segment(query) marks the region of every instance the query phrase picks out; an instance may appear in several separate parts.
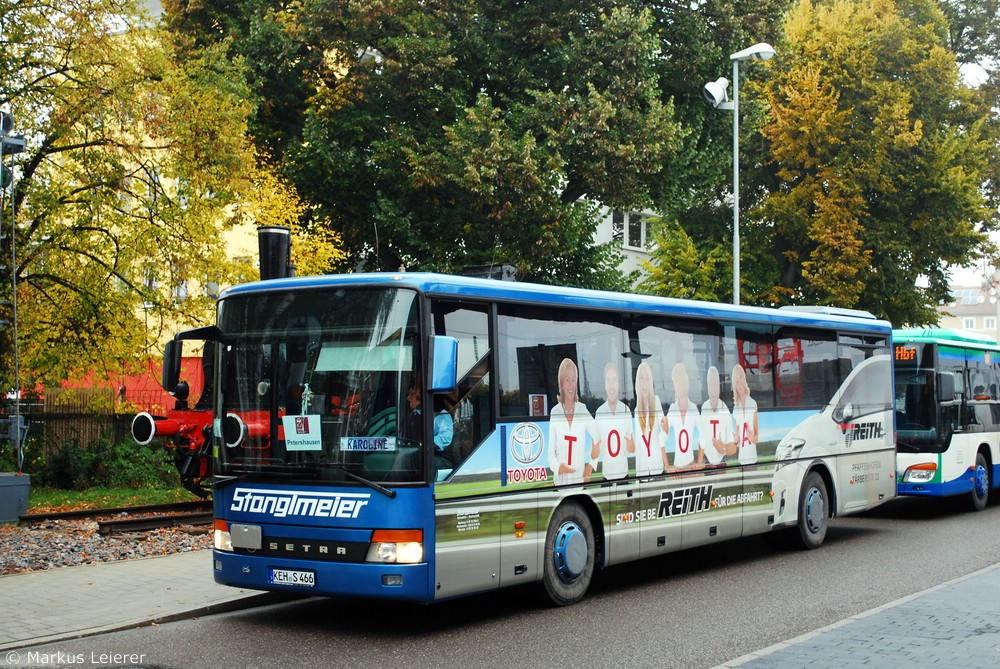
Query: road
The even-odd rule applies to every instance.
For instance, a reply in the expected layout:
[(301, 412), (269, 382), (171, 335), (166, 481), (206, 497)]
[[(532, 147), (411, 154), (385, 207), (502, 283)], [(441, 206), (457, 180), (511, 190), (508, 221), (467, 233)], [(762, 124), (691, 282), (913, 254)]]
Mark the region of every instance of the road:
[(325, 599), (305, 599), (267, 607), (94, 637), (50, 646), (68, 653), (136, 653), (142, 661), (124, 666), (197, 669), (295, 667), (302, 669), (341, 667), (608, 667), (695, 668), (712, 666), (991, 565), (1000, 553), (1000, 502), (979, 513), (965, 512), (963, 505), (916, 499), (897, 499), (867, 514), (835, 520), (821, 549), (808, 552), (774, 548), (757, 537), (615, 567), (602, 574), (582, 603), (563, 609), (547, 608), (533, 589), (519, 589), (425, 607)]

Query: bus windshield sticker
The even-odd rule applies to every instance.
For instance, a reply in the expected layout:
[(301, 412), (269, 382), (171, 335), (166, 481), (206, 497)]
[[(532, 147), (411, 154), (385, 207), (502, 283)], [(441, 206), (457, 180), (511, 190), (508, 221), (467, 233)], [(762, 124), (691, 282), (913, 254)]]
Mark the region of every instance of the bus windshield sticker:
[(322, 451), (321, 426), (321, 415), (284, 415), (282, 419), (287, 451)]
[(342, 437), (340, 443), (340, 450), (354, 452), (391, 452), (396, 451), (396, 437)]

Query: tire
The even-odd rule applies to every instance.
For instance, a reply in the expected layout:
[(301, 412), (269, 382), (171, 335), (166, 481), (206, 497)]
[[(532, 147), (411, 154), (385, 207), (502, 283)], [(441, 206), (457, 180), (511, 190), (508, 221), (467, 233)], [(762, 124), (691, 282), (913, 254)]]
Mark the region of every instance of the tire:
[(819, 548), (825, 539), (828, 527), (828, 497), (826, 484), (821, 476), (813, 470), (805, 477), (800, 494), (798, 519), (797, 523), (801, 545), (805, 549), (810, 550)]
[(590, 518), (579, 504), (570, 502), (557, 507), (546, 534), (543, 571), (543, 586), (548, 599), (557, 606), (567, 606), (579, 601), (586, 593), (593, 575), (595, 560), (595, 540)]
[(970, 499), (972, 511), (981, 511), (986, 508), (988, 501), (991, 481), (986, 459), (982, 453), (977, 453), (975, 466), (973, 474), (973, 488)]

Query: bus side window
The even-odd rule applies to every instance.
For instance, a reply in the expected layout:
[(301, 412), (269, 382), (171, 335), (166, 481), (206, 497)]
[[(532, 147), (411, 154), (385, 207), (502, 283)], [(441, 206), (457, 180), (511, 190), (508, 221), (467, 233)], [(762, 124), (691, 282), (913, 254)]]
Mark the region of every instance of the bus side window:
[(455, 404), (450, 412), (453, 420), (453, 432), (452, 443), (445, 451), (445, 455), (456, 468), (463, 462), (492, 430), (490, 390), (491, 386), (488, 368), (488, 358), (484, 358), (460, 381)]
[(433, 334), (454, 337), (458, 343), (457, 389), (452, 393), (436, 398), (452, 417), (453, 435), (450, 445), (442, 449), (441, 465), (436, 465), (439, 479), (447, 476), (449, 468), (456, 469), (492, 431), (494, 422), (492, 410), (490, 371), (492, 356), (489, 333), (489, 320), (486, 306), (464, 300), (436, 300), (432, 306)]

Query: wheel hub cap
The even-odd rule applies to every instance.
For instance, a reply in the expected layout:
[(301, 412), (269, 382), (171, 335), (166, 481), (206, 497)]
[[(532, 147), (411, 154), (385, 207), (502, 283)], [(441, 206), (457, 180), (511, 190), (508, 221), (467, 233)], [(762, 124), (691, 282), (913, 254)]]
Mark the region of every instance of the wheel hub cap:
[(809, 491), (806, 502), (806, 520), (810, 531), (817, 532), (821, 529), (825, 518), (825, 512), (823, 496), (814, 488)]
[(576, 523), (567, 523), (561, 527), (557, 534), (553, 554), (556, 570), (561, 578), (568, 581), (579, 577), (585, 569), (587, 558), (587, 547), (586, 536)]
[(975, 491), (977, 495), (981, 497), (987, 494), (989, 485), (989, 479), (985, 467), (977, 466), (975, 472), (974, 480), (975, 482)]

